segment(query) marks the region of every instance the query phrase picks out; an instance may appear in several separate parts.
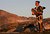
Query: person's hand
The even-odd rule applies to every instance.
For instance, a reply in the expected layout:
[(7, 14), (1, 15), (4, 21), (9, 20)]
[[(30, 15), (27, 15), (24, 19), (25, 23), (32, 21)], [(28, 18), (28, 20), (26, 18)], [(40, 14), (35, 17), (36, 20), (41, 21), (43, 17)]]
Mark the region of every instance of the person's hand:
[(32, 12), (32, 15), (34, 15), (34, 12)]

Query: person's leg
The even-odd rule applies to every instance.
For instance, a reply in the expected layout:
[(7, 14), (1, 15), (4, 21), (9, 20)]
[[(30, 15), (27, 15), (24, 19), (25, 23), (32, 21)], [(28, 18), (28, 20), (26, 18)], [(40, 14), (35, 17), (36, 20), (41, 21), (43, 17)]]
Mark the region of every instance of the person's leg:
[(39, 25), (38, 23), (40, 31), (42, 31), (42, 27), (41, 23), (42, 25), (43, 16), (42, 15), (38, 15), (37, 18)]
[(40, 32), (42, 32), (42, 27), (43, 29), (42, 24), (43, 16), (41, 15), (39, 16), (40, 20), (39, 18), (40, 28)]

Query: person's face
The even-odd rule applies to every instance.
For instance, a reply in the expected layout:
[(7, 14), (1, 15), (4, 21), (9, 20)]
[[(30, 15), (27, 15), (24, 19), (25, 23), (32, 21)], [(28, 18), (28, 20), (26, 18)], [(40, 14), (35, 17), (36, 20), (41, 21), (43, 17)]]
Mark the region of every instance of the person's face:
[(37, 2), (35, 2), (35, 6), (39, 6), (39, 3)]

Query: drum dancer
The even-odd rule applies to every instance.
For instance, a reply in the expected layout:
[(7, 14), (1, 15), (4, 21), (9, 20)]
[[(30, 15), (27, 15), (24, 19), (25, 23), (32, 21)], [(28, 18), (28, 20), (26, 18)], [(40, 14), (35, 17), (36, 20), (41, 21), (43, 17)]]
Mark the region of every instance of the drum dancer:
[(42, 27), (41, 23), (42, 25), (43, 15), (43, 10), (46, 8), (40, 5), (40, 1), (36, 1), (35, 4), (36, 7), (31, 9), (32, 13), (32, 15), (36, 15), (36, 18), (39, 20), (37, 20), (39, 25), (39, 29), (41, 30), (38, 31), (42, 31)]

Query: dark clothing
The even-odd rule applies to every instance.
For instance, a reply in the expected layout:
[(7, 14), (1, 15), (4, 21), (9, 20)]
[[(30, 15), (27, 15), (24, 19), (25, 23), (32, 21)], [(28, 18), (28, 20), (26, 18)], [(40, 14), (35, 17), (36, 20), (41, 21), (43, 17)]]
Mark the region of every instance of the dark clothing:
[(35, 9), (39, 12), (42, 12), (43, 14), (43, 10), (46, 8), (44, 7), (40, 6), (36, 9), (36, 6)]
[[(39, 6), (31, 9), (32, 13), (32, 15), (37, 15), (35, 16), (39, 18), (37, 18), (38, 20), (42, 19), (43, 14), (43, 9), (44, 11), (45, 7)], [(35, 28), (39, 31), (40, 31), (41, 26), (40, 28), (41, 25), (38, 21), (38, 26), (33, 26), (36, 27), (32, 29), (36, 29)], [(40, 16), (41, 14), (42, 16)], [(38, 17), (39, 16), (41, 17)], [(32, 25), (32, 24), (31, 23), (31, 25)]]
[[(39, 12), (36, 16), (37, 18), (39, 15), (43, 15), (43, 10), (45, 9), (45, 7), (40, 6), (36, 9), (36, 6), (35, 9), (37, 10), (37, 12)], [(41, 13), (40, 13), (41, 12)]]
[[(43, 15), (43, 11), (45, 9), (45, 7), (39, 6), (34, 8), (37, 10), (38, 13), (36, 14), (36, 17), (38, 17), (37, 19), (40, 20), (42, 17), (40, 15)], [(39, 25), (39, 29), (41, 29), (41, 26), (43, 26), (40, 23), (37, 24)], [(39, 15), (40, 17), (38, 17)], [(39, 19), (39, 18), (41, 18)], [(40, 26), (41, 25), (41, 26)], [(40, 31), (40, 30), (39, 30)]]
[(44, 15), (42, 14), (37, 14), (36, 17), (37, 17), (41, 15)]

